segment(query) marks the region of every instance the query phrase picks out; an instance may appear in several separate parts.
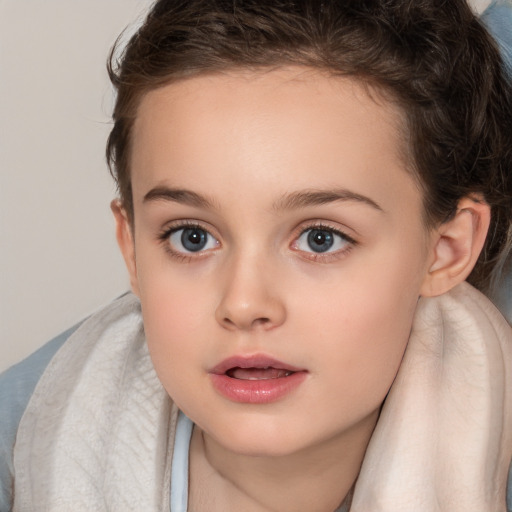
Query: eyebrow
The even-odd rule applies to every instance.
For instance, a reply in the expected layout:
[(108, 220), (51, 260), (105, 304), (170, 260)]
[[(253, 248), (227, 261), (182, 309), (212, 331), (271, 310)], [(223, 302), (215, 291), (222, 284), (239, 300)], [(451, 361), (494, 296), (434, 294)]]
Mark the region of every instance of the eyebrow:
[[(370, 198), (346, 189), (338, 189), (330, 190), (308, 190), (298, 191), (285, 195), (273, 204), (273, 209), (277, 211), (298, 209), (312, 206), (316, 206), (341, 201), (352, 201), (365, 204), (383, 213), (384, 209)], [(152, 189), (143, 197), (143, 203), (154, 201), (170, 201), (188, 205), (199, 208), (216, 209), (214, 202), (203, 196), (190, 190), (178, 188), (171, 188), (164, 186), (160, 186)]]
[(143, 200), (144, 203), (152, 201), (170, 201), (188, 205), (200, 208), (214, 208), (213, 201), (208, 200), (207, 198), (195, 192), (189, 190), (176, 188), (178, 189), (163, 186), (152, 188), (144, 197)]
[(274, 211), (298, 209), (310, 206), (314, 206), (327, 204), (339, 201), (353, 201), (367, 205), (381, 212), (385, 212), (382, 207), (369, 197), (354, 192), (346, 189), (308, 190), (294, 192), (284, 196), (273, 205)]

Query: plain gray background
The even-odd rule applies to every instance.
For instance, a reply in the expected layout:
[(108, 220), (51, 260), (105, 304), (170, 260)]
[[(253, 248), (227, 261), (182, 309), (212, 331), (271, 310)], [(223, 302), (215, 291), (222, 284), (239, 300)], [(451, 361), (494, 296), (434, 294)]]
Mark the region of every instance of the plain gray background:
[(0, 372), (63, 330), (128, 289), (128, 280), (116, 246), (109, 204), (116, 192), (104, 160), (104, 146), (110, 127), (109, 117), (112, 104), (112, 92), (107, 76), (105, 64), (110, 47), (126, 25), (140, 18), (150, 2), (145, 0), (0, 0)]

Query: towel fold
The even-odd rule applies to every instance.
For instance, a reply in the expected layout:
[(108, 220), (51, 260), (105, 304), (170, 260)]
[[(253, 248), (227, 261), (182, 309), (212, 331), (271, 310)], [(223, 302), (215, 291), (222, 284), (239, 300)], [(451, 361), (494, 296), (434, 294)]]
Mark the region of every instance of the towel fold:
[[(408, 346), (402, 364), (386, 400), (366, 454), (350, 508), (350, 512), (504, 512), (507, 475), (512, 453), (512, 329), (488, 299), (464, 282), (446, 295), (419, 301)], [(145, 343), (139, 303), (135, 296), (130, 295), (115, 302), (86, 321), (57, 353), (40, 380), (20, 424), (15, 450), (15, 512), (42, 510), (54, 512), (83, 512), (169, 511), (170, 474), (177, 413), (155, 374)]]

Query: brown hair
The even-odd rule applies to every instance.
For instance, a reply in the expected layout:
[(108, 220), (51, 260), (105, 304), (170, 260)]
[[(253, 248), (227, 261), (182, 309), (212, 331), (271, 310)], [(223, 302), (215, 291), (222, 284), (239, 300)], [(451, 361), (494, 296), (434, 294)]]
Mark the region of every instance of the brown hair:
[(406, 119), (406, 132), (412, 171), (423, 188), (426, 225), (434, 226), (447, 220), (455, 213), (459, 199), (472, 194), (483, 197), (491, 208), (491, 227), (482, 253), (468, 281), (481, 289), (488, 290), (507, 260), (512, 242), (512, 99), (511, 86), (495, 43), (463, 0), (158, 0), (143, 24), (116, 60), (117, 45), (113, 49), (109, 63), (109, 73), (117, 92), (113, 127), (107, 144), (107, 158), (128, 215), (134, 216), (130, 176), (130, 150), (132, 126), (142, 97), (151, 90), (186, 77), (235, 68), (265, 68), (286, 65), (302, 65), (324, 70), (333, 75), (352, 76), (389, 93), (402, 108)]

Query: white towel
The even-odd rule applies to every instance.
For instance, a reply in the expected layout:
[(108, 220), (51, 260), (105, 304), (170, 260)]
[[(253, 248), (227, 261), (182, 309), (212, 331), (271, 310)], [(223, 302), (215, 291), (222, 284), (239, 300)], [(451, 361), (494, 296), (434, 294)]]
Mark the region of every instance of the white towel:
[[(410, 340), (400, 369), (388, 396), (366, 454), (350, 508), (352, 512), (504, 512), (506, 480), (512, 453), (512, 330), (487, 298), (467, 284), (463, 284), (439, 298), (420, 299)], [(15, 450), (15, 511), (90, 512), (168, 511), (171, 462), (177, 412), (156, 377), (145, 344), (138, 300), (128, 295), (87, 320), (59, 351), (40, 380), (20, 425)]]
[(169, 511), (170, 465), (177, 411), (171, 408), (171, 402), (157, 378), (148, 354), (144, 337), (139, 302), (133, 295), (127, 295), (85, 321), (57, 353), (40, 380), (20, 424), (14, 454), (15, 476), (14, 511), (88, 512)]
[(489, 300), (465, 282), (449, 293), (433, 299), (420, 299), (409, 343), (400, 369), (386, 401), (366, 454), (356, 487), (351, 512), (502, 512), (506, 510), (505, 499), (507, 476), (512, 454), (512, 329)]

